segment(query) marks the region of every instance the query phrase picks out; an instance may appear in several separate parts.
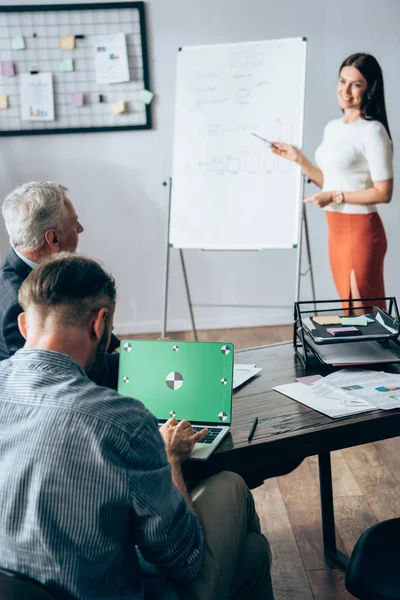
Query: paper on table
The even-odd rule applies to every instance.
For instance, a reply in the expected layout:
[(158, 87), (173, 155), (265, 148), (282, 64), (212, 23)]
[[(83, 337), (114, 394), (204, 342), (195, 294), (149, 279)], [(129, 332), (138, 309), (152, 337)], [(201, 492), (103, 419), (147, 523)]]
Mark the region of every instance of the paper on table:
[(59, 44), (61, 49), (66, 50), (73, 50), (75, 47), (75, 36), (73, 35), (62, 35), (64, 36), (60, 36)]
[(275, 390), (309, 407), (330, 417), (335, 418), (366, 412), (374, 410), (373, 405), (353, 406), (349, 406), (341, 403), (341, 397), (346, 394), (338, 391), (330, 397), (322, 397), (313, 391), (311, 387), (298, 382), (274, 387)]
[(340, 382), (343, 383), (343, 387), (338, 383), (334, 382), (333, 380), (329, 380), (329, 376), (324, 378), (322, 378), (311, 385), (313, 392), (323, 398), (337, 397), (338, 392), (340, 394), (339, 399), (341, 405), (351, 406), (352, 405), (371, 405), (371, 403), (362, 398), (356, 398), (349, 394), (348, 389), (354, 386), (346, 386), (347, 381), (344, 377)]
[(314, 316), (313, 318), (314, 322), (315, 322), (321, 325), (331, 325), (338, 324), (340, 325), (342, 321), (340, 316), (334, 315), (332, 316)]
[(125, 34), (123, 33), (98, 36), (94, 37), (95, 43), (95, 57), (96, 79), (97, 83), (103, 84), (125, 82), (130, 80), (128, 59)]
[(11, 44), (12, 50), (21, 50), (25, 49), (25, 41), (23, 36), (14, 36), (13, 38), (12, 36)]
[(7, 109), (8, 107), (8, 96), (4, 94), (1, 94), (0, 97), (0, 109)]
[(50, 121), (54, 120), (54, 103), (53, 82), (51, 73), (40, 73), (33, 75), (26, 73), (22, 73), (20, 77), (21, 79), (21, 119), (31, 121), (39, 120)]
[(11, 77), (15, 75), (15, 70), (14, 63), (11, 61), (6, 61), (1, 63), (1, 67), (2, 75), (7, 77)]
[(375, 364), (391, 362), (400, 362), (400, 358), (389, 349), (382, 347), (379, 343), (374, 341), (350, 342), (321, 345), (314, 343), (311, 339), (307, 338), (307, 342), (316, 352), (326, 364), (337, 365)]
[(238, 364), (234, 364), (233, 385), (233, 389), (237, 388), (260, 372), (263, 369), (255, 367), (257, 365)]
[(344, 369), (326, 377), (321, 381), (315, 383), (312, 387), (316, 393), (323, 393), (323, 386), (343, 391), (350, 396), (374, 405), (381, 409), (388, 410), (395, 408), (400, 408), (400, 375), (382, 372), (354, 369)]
[(304, 384), (304, 385), (311, 386), (313, 385), (313, 383), (323, 378), (322, 376), (317, 374), (318, 375), (304, 376), (305, 377), (296, 378), (296, 382), (297, 381)]

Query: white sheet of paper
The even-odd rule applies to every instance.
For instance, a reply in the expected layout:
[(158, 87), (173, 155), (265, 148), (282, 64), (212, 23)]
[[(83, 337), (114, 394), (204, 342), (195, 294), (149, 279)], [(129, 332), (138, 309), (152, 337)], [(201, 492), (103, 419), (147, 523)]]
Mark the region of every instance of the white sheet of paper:
[(234, 365), (233, 385), (233, 389), (238, 387), (257, 374), (263, 369), (257, 368), (256, 365), (238, 364)]
[(126, 43), (126, 38), (123, 32), (118, 34), (114, 34), (98, 36), (94, 37), (95, 49), (95, 57), (96, 79), (97, 83), (104, 84), (127, 82), (130, 80), (128, 59)]
[(322, 397), (313, 391), (311, 387), (298, 382), (274, 387), (274, 390), (287, 396), (309, 407), (330, 417), (335, 418), (371, 411), (376, 408), (371, 405), (365, 405), (359, 406), (355, 405), (346, 405), (341, 403), (341, 399), (342, 395), (339, 391), (331, 397)]
[(356, 369), (343, 369), (343, 370), (330, 374), (322, 380), (317, 381), (312, 387), (314, 392), (323, 395), (328, 395), (332, 389), (344, 391), (349, 397), (360, 402), (366, 402), (384, 410), (390, 410), (396, 408), (400, 408), (400, 375), (389, 373)]
[(21, 119), (27, 121), (54, 121), (54, 97), (52, 73), (40, 73), (33, 75), (29, 73), (23, 73), (20, 75), (21, 87)]

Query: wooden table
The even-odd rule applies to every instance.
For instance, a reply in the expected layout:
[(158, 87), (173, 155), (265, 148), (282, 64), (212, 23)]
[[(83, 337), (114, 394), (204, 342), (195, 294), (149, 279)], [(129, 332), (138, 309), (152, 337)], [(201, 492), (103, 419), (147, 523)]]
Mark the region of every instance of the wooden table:
[[(346, 567), (349, 559), (336, 548), (331, 465), (330, 452), (400, 435), (400, 411), (394, 410), (388, 411), (378, 410), (362, 414), (334, 419), (317, 412), (273, 390), (273, 386), (294, 382), (297, 377), (319, 373), (326, 374), (321, 365), (317, 363), (305, 373), (300, 361), (295, 358), (291, 342), (250, 349), (237, 352), (237, 362), (255, 364), (263, 369), (260, 375), (234, 393), (231, 433), (208, 460), (203, 463), (191, 461), (191, 467), (202, 477), (223, 470), (232, 470), (244, 475), (265, 469), (271, 476), (280, 475), (279, 464), (318, 454), (319, 465), (321, 509), (324, 551), (328, 561), (336, 566)], [(256, 415), (260, 419), (253, 440), (249, 443), (247, 439), (252, 421)], [(385, 365), (385, 371), (400, 372), (400, 365)]]

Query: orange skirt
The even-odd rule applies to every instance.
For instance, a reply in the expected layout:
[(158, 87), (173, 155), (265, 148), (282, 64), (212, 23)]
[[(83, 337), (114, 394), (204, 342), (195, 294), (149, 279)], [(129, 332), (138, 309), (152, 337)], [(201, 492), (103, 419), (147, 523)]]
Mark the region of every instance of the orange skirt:
[[(361, 298), (385, 297), (384, 280), (384, 259), (387, 249), (387, 240), (382, 221), (378, 213), (356, 214), (347, 214), (330, 211), (326, 211), (329, 231), (329, 253), (331, 269), (339, 298), (346, 299), (351, 297), (350, 286), (350, 275), (353, 270)], [(387, 305), (383, 300), (372, 303), (385, 310)], [(349, 308), (348, 303), (342, 303), (344, 310)]]

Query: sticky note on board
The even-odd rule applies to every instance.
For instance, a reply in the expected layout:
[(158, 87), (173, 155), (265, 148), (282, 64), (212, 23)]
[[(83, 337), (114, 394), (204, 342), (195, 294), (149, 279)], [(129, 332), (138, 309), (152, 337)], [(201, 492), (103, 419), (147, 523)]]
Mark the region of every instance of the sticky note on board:
[(66, 50), (71, 50), (75, 49), (75, 36), (73, 35), (62, 35), (64, 36), (60, 36), (59, 43), (61, 49)]
[(123, 101), (112, 102), (112, 114), (115, 115), (121, 114), (125, 112), (125, 102)]
[(315, 316), (311, 319), (315, 322), (321, 325), (332, 325), (336, 324), (341, 325), (342, 321), (341, 317), (337, 316), (333, 315), (335, 316)]
[(14, 65), (12, 61), (6, 61), (1, 63), (1, 69), (2, 75), (7, 77), (11, 77), (15, 75), (15, 69)]
[(71, 96), (71, 104), (76, 107), (80, 107), (84, 105), (84, 96), (82, 92), (73, 92)]
[(11, 40), (11, 46), (13, 50), (21, 50), (25, 49), (25, 41), (23, 36), (13, 36)]
[(4, 94), (1, 94), (0, 97), (0, 109), (7, 109), (8, 107), (8, 96)]
[(145, 89), (141, 91), (140, 95), (141, 99), (144, 104), (149, 105), (152, 101), (154, 97), (154, 94), (150, 91), (146, 89)]
[(74, 71), (73, 59), (65, 59), (60, 61), (60, 71), (63, 72), (70, 72)]

